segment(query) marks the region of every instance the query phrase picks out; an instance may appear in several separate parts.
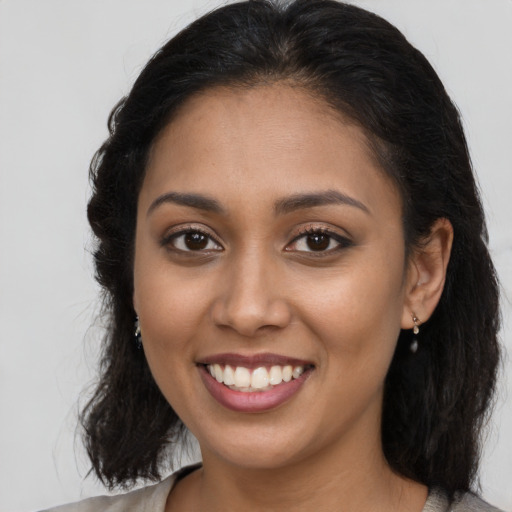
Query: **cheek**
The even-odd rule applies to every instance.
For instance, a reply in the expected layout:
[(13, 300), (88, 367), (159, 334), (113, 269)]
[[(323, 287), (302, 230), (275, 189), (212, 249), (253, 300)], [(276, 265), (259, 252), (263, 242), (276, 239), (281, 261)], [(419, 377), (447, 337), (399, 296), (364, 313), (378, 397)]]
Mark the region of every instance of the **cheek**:
[(197, 325), (197, 320), (201, 313), (207, 295), (205, 291), (209, 284), (195, 273), (196, 278), (191, 278), (190, 268), (178, 268), (170, 263), (165, 255), (164, 249), (154, 247), (155, 243), (148, 239), (146, 233), (142, 232), (137, 239), (134, 267), (134, 305), (141, 320), (141, 326), (144, 337), (152, 343), (167, 343), (171, 340), (177, 342)]
[(198, 391), (191, 376), (195, 375), (194, 346), (190, 341), (197, 333), (204, 319), (204, 313), (207, 309), (205, 304), (204, 281), (202, 287), (193, 280), (183, 279), (178, 271), (171, 272), (167, 265), (150, 267), (150, 271), (140, 272), (135, 281), (135, 297), (139, 306), (137, 311), (140, 319), (145, 356), (155, 381), (167, 400), (179, 414), (187, 409), (187, 403), (192, 403)]
[(404, 300), (402, 260), (398, 257), (392, 264), (385, 258), (370, 259), (357, 265), (350, 265), (320, 279), (309, 281), (307, 291), (303, 289), (304, 305), (302, 309), (306, 312), (306, 321), (318, 339), (322, 340), (327, 352), (333, 356), (340, 357), (342, 364), (352, 365), (367, 364), (369, 359), (377, 362), (384, 361), (385, 368), (392, 357), (400, 329), (400, 325)]
[(186, 270), (172, 268), (168, 261), (160, 261), (146, 254), (142, 248), (135, 263), (134, 286), (134, 298), (141, 324), (141, 330), (145, 355), (154, 378), (168, 401), (179, 410), (181, 401), (192, 399), (193, 387), (189, 382), (191, 375), (195, 375), (194, 352), (194, 345), (190, 342), (204, 323), (208, 294), (205, 290), (208, 286), (204, 279), (190, 279)]
[(155, 279), (149, 278), (141, 281), (141, 285), (135, 288), (139, 306), (138, 312), (141, 319), (142, 330), (145, 340), (153, 345), (157, 345), (163, 348), (184, 344), (189, 336), (197, 329), (205, 308), (206, 294), (203, 286), (194, 286), (193, 282), (185, 282), (178, 278), (159, 273)]
[[(349, 272), (330, 278), (330, 292), (325, 294), (325, 286), (318, 282), (310, 290), (309, 299), (304, 309), (307, 313), (304, 322), (314, 334), (318, 346), (322, 347), (319, 368), (326, 389), (331, 389), (332, 393), (323, 401), (318, 402), (318, 417), (328, 417), (332, 426), (329, 435), (340, 436), (339, 427), (350, 423), (351, 418), (358, 417), (366, 410), (380, 411), (383, 386), (394, 352), (399, 333), (403, 298), (401, 282), (402, 274), (401, 269), (394, 274), (389, 266), (387, 272), (381, 272), (376, 268), (362, 268), (358, 270), (352, 266)], [(380, 416), (378, 412), (370, 421), (372, 425)]]

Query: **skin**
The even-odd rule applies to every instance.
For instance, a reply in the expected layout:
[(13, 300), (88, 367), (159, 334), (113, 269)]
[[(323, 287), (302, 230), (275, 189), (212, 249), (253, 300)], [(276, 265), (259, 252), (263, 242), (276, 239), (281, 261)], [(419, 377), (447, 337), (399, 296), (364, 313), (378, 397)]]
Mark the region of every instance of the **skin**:
[[(422, 251), (413, 251), (405, 262), (401, 201), (396, 187), (377, 164), (360, 129), (299, 88), (279, 83), (246, 89), (215, 88), (190, 99), (155, 141), (139, 198), (134, 269), (134, 306), (139, 316), (145, 353), (152, 372), (163, 394), (200, 443), (204, 467), (181, 480), (169, 495), (166, 511), (193, 510), (336, 510), (340, 510), (421, 511), (427, 496), (427, 488), (393, 473), (383, 455), (380, 437), (383, 385), (400, 330), (413, 328), (413, 315), (426, 322), (442, 293), (452, 234), (448, 221), (438, 220)], [(197, 360), (224, 352), (251, 355), (269, 352), (310, 361), (315, 369), (297, 393), (280, 407), (256, 415), (228, 410), (211, 397), (199, 375)], [(276, 204), (299, 194), (335, 191), (361, 204), (333, 203), (276, 211)], [(218, 212), (157, 199), (168, 193), (199, 194), (215, 200), (222, 209)], [(182, 231), (206, 232), (208, 242), (204, 250), (188, 249)], [(328, 249), (311, 251), (304, 230), (327, 233)]]

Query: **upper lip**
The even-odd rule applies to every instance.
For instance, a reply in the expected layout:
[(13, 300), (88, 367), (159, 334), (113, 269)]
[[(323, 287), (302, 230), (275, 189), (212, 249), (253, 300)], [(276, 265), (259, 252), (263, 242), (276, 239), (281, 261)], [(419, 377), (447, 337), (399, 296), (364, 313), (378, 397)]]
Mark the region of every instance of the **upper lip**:
[(233, 367), (244, 367), (250, 369), (261, 367), (282, 366), (312, 366), (313, 364), (308, 361), (272, 353), (264, 353), (252, 355), (244, 355), (233, 353), (222, 353), (204, 357), (198, 360), (196, 364), (205, 365), (215, 364), (224, 365), (229, 365)]

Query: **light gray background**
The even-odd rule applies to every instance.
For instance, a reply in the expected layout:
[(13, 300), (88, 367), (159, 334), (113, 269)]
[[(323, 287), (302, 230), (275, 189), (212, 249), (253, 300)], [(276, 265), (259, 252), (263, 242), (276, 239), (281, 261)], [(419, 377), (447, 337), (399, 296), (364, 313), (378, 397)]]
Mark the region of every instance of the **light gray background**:
[[(87, 470), (86, 459), (74, 434), (79, 395), (92, 377), (101, 329), (94, 321), (98, 308), (97, 288), (92, 279), (89, 230), (84, 216), (88, 193), (87, 170), (90, 157), (106, 136), (106, 120), (111, 107), (130, 87), (145, 61), (165, 40), (198, 15), (220, 4), (219, 0), (0, 0), (0, 473), (0, 511), (27, 511), (104, 492), (92, 479), (81, 481)], [(511, 121), (512, 107), (512, 0), (363, 0), (353, 2), (373, 10), (396, 24), (430, 59), (462, 112), (490, 226), (491, 246), (505, 292), (510, 298), (512, 289)], [(512, 511), (512, 427), (512, 366), (507, 358), (499, 387), (500, 398), (495, 412), (482, 467), (483, 493), (490, 502)], [(511, 307), (506, 298), (503, 303), (505, 326), (502, 337), (510, 353), (512, 345)]]

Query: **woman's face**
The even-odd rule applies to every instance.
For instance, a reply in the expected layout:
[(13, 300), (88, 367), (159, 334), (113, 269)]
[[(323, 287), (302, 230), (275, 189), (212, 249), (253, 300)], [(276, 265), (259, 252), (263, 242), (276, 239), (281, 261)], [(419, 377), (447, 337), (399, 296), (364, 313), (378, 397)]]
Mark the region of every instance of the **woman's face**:
[(278, 84), (244, 89), (217, 88), (190, 99), (155, 142), (139, 197), (134, 270), (134, 305), (140, 319), (145, 354), (157, 384), (178, 415), (199, 440), (205, 460), (217, 457), (240, 467), (278, 467), (328, 453), (380, 448), (380, 422), (384, 380), (406, 312), (405, 299), (407, 283), (400, 199), (397, 190), (374, 161), (359, 127), (344, 121), (321, 102), (300, 89)]

